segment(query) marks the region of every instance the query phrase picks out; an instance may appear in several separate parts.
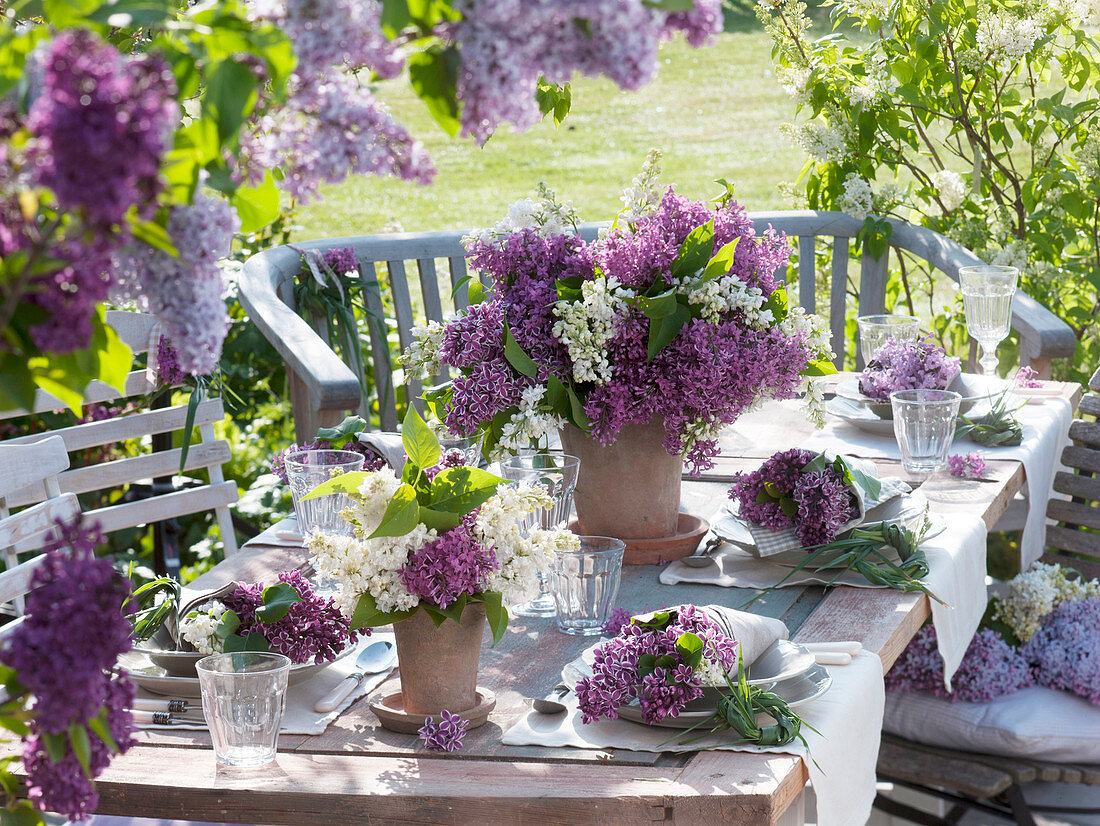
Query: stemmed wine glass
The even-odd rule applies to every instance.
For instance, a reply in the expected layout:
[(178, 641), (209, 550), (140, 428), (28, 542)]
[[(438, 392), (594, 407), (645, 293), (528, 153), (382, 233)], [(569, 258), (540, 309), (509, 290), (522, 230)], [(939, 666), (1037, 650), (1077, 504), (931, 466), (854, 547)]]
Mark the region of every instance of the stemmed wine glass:
[[(575, 456), (554, 451), (510, 457), (500, 461), (501, 475), (508, 480), (542, 487), (544, 491), (553, 501), (553, 506), (539, 510), (529, 517), (528, 525), (548, 529), (562, 526), (568, 519), (572, 505), (573, 492), (578, 479), (580, 460)], [(551, 617), (557, 615), (556, 602), (548, 587), (548, 576), (540, 571), (539, 576), (539, 593), (534, 599), (510, 609), (513, 615), (531, 617)]]
[(959, 281), (963, 294), (967, 331), (981, 346), (980, 368), (983, 375), (989, 376), (996, 375), (997, 362), (996, 351), (999, 343), (1007, 337), (1010, 328), (1012, 300), (1016, 290), (1019, 272), (1017, 268), (1009, 266), (982, 265), (959, 268)]

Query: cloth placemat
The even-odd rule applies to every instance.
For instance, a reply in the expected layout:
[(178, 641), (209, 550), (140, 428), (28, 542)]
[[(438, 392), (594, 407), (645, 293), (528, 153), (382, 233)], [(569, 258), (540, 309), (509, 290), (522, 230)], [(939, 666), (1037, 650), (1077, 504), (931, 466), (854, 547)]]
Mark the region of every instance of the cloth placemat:
[[(925, 540), (921, 546), (928, 560), (930, 570), (925, 580), (931, 591), (945, 602), (946, 607), (932, 600), (932, 615), (945, 665), (945, 680), (948, 686), (977, 628), (986, 606), (985, 566), (987, 529), (981, 518), (965, 514), (953, 514), (942, 533)], [(705, 584), (760, 590), (775, 586), (791, 572), (790, 568), (754, 556), (745, 550), (726, 544), (711, 555), (711, 564), (701, 568), (690, 567), (679, 561), (671, 563), (658, 575), (661, 584), (672, 585), (682, 583)], [(800, 571), (785, 582), (783, 587), (829, 583), (835, 574)], [(857, 574), (848, 572), (841, 576), (835, 584), (863, 588), (883, 587), (873, 585)]]
[[(1040, 405), (1026, 404), (1015, 414), (1023, 427), (1022, 445), (1014, 447), (986, 448), (965, 439), (954, 444), (951, 452), (982, 452), (987, 458), (995, 460), (1018, 460), (1024, 465), (1028, 494), (1028, 512), (1021, 540), (1021, 565), (1024, 570), (1043, 554), (1045, 541), (1045, 513), (1058, 460), (1068, 437), (1068, 430), (1073, 411), (1069, 401), (1063, 398), (1050, 398)], [(831, 419), (824, 429), (817, 431), (799, 447), (819, 452), (828, 449), (848, 454), (870, 458), (901, 458), (895, 439), (863, 431), (843, 421)]]
[[(371, 635), (360, 639), (356, 649), (318, 672), (313, 677), (288, 687), (280, 734), (318, 735), (323, 733), (326, 727), (357, 700), (373, 691), (387, 679), (393, 668), (379, 674), (369, 675), (332, 711), (324, 713), (314, 711), (314, 704), (331, 691), (345, 678), (356, 672), (355, 661), (363, 647), (379, 640), (394, 640), (392, 633), (375, 632)], [(161, 725), (152, 724), (141, 726), (145, 729), (206, 731), (207, 727), (204, 722)], [(167, 699), (163, 696), (140, 689), (137, 694), (138, 698), (155, 699)], [(194, 698), (188, 701), (201, 706), (201, 700)]]
[(572, 691), (563, 700), (568, 709), (564, 715), (545, 715), (531, 711), (503, 734), (503, 745), (602, 749), (617, 748), (648, 752), (689, 752), (706, 749), (762, 753), (782, 752), (804, 758), (817, 799), (817, 823), (821, 826), (863, 826), (868, 819), (875, 794), (875, 768), (879, 747), (885, 695), (881, 662), (876, 655), (863, 651), (848, 665), (828, 668), (834, 684), (823, 696), (797, 709), (801, 717), (819, 733), (803, 728), (811, 757), (799, 742), (778, 749), (732, 743), (728, 732), (709, 736), (687, 745), (680, 745), (677, 730), (646, 726), (623, 720), (604, 720), (584, 726)]

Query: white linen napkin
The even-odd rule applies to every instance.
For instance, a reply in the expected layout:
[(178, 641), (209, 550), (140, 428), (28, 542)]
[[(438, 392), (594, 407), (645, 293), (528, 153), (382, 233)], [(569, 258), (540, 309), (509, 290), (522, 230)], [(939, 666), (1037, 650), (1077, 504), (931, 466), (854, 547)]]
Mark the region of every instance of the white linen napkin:
[[(322, 734), (328, 725), (357, 700), (373, 691), (387, 679), (393, 668), (378, 674), (369, 675), (332, 711), (325, 713), (314, 711), (314, 705), (334, 688), (346, 677), (356, 672), (355, 661), (363, 647), (379, 640), (394, 640), (392, 633), (375, 632), (370, 636), (361, 638), (354, 651), (340, 658), (308, 679), (288, 687), (283, 718), (280, 729), (280, 734), (296, 734), (317, 735)], [(197, 721), (193, 724), (188, 723), (167, 725), (143, 724), (142, 729), (206, 731), (207, 727), (204, 722)], [(166, 699), (162, 696), (139, 688), (138, 698), (155, 699)], [(200, 705), (202, 700), (191, 698), (190, 703)]]
[(242, 547), (248, 547), (254, 545), (260, 545), (282, 547), (303, 547), (304, 539), (300, 531), (296, 516), (291, 515), (270, 526), (259, 534), (245, 542)]
[(405, 464), (406, 458), (401, 433), (370, 431), (363, 431), (358, 434), (359, 442), (384, 459), (399, 477)]
[[(503, 734), (503, 745), (604, 749), (617, 748), (649, 752), (688, 752), (707, 749), (762, 753), (782, 752), (804, 758), (817, 799), (817, 823), (821, 826), (863, 826), (868, 819), (875, 794), (875, 772), (884, 707), (884, 683), (881, 663), (877, 656), (864, 651), (853, 658), (851, 664), (828, 668), (834, 683), (823, 696), (797, 709), (800, 716), (819, 733), (803, 728), (809, 751), (798, 742), (776, 749), (731, 742), (731, 733), (724, 732), (681, 746), (677, 730), (643, 725), (623, 720), (604, 720), (584, 726), (572, 691), (563, 699), (568, 711), (563, 715), (546, 715), (531, 711)], [(684, 737), (696, 737), (696, 731)]]
[[(1072, 415), (1072, 406), (1065, 398), (1052, 398), (1039, 405), (1026, 404), (1015, 413), (1023, 428), (1022, 444), (1015, 447), (986, 448), (966, 439), (954, 443), (952, 453), (979, 452), (991, 460), (1018, 460), (1024, 465), (1029, 501), (1028, 514), (1021, 540), (1021, 567), (1025, 570), (1043, 554), (1045, 540), (1045, 514), (1055, 471), (1062, 449), (1065, 444)], [(896, 442), (892, 437), (868, 433), (842, 421), (831, 420), (824, 429), (817, 431), (799, 446), (804, 449), (818, 451), (829, 449), (848, 454), (870, 458), (902, 458)]]
[[(925, 540), (921, 546), (928, 560), (930, 570), (924, 581), (932, 592), (945, 602), (947, 607), (932, 600), (932, 616), (945, 666), (945, 681), (948, 687), (977, 628), (986, 606), (985, 567), (987, 530), (981, 518), (965, 514), (953, 514), (942, 533)], [(659, 575), (660, 583), (668, 585), (683, 583), (710, 584), (759, 590), (776, 586), (793, 569), (754, 556), (747, 551), (727, 544), (711, 555), (711, 565), (698, 568), (690, 567), (679, 561), (669, 564)], [(818, 574), (802, 570), (788, 579), (782, 587), (830, 583), (835, 575), (828, 571)], [(857, 573), (845, 573), (834, 584), (863, 588), (882, 587), (873, 585)]]

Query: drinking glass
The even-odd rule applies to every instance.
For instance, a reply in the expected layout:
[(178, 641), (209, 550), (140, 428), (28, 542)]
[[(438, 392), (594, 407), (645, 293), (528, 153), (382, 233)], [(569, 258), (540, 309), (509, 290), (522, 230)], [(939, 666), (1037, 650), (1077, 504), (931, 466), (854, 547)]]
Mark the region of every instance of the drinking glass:
[(483, 435), (479, 433), (472, 436), (458, 436), (452, 435), (448, 432), (437, 434), (440, 446), (444, 455), (453, 450), (457, 450), (462, 454), (466, 467), (478, 467), (481, 462), (481, 452)]
[(583, 636), (599, 634), (608, 620), (620, 583), (625, 543), (618, 538), (595, 536), (580, 536), (581, 550), (558, 552), (553, 580), (553, 593), (556, 604), (558, 629), (566, 634)]
[(945, 467), (949, 450), (953, 440), (961, 396), (957, 393), (944, 390), (917, 389), (894, 391), (890, 396), (892, 408), (895, 435), (902, 455), (902, 463), (905, 471), (916, 474), (931, 474)]
[(334, 493), (303, 501), (303, 497), (323, 482), (339, 474), (361, 470), (364, 465), (364, 455), (352, 451), (336, 450), (306, 450), (288, 454), (284, 463), (300, 532), (304, 535), (319, 533), (351, 536), (353, 531), (352, 527), (340, 514), (352, 502), (346, 494)]
[(856, 318), (862, 359), (865, 365), (870, 362), (879, 348), (890, 338), (900, 341), (916, 341), (920, 333), (920, 321), (916, 316), (900, 315), (867, 315)]
[(1016, 290), (1018, 278), (1018, 269), (1010, 266), (980, 265), (959, 268), (959, 281), (963, 296), (967, 329), (969, 334), (978, 342), (981, 348), (980, 368), (983, 375), (995, 375), (997, 366), (996, 350), (999, 344), (1008, 334), (1010, 328), (1012, 300)]
[(275, 759), (290, 666), (290, 659), (282, 654), (254, 652), (235, 652), (210, 655), (198, 660), (196, 667), (200, 684), (204, 717), (211, 733), (216, 760), (221, 765), (233, 767), (253, 767), (267, 764)]
[[(509, 457), (501, 461), (501, 474), (505, 479), (542, 487), (553, 501), (552, 507), (540, 509), (528, 518), (527, 527), (537, 526), (546, 529), (562, 526), (568, 519), (572, 505), (572, 498), (579, 474), (580, 460), (575, 456), (558, 452), (544, 452), (520, 456)], [(555, 615), (557, 609), (554, 597), (548, 589), (548, 576), (539, 572), (539, 593), (535, 598), (511, 609), (511, 613), (518, 616), (535, 617), (550, 617)]]

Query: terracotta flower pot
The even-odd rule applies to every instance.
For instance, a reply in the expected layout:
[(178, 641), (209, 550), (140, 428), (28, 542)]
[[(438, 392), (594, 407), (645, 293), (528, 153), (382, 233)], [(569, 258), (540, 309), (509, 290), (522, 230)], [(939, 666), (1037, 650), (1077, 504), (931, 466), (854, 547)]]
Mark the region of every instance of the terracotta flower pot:
[(485, 607), (480, 603), (471, 603), (463, 610), (461, 624), (448, 618), (437, 628), (425, 611), (418, 611), (409, 618), (394, 624), (404, 712), (421, 715), (434, 715), (445, 709), (455, 714), (477, 706), (476, 683), (483, 632), (486, 624)]
[(657, 538), (674, 536), (677, 531), (683, 461), (678, 455), (670, 456), (663, 447), (664, 427), (660, 417), (654, 417), (649, 423), (624, 426), (613, 444), (605, 447), (574, 426), (568, 425), (561, 431), (565, 452), (580, 457), (580, 476), (574, 495), (580, 532), (586, 535), (610, 536), (628, 540)]

